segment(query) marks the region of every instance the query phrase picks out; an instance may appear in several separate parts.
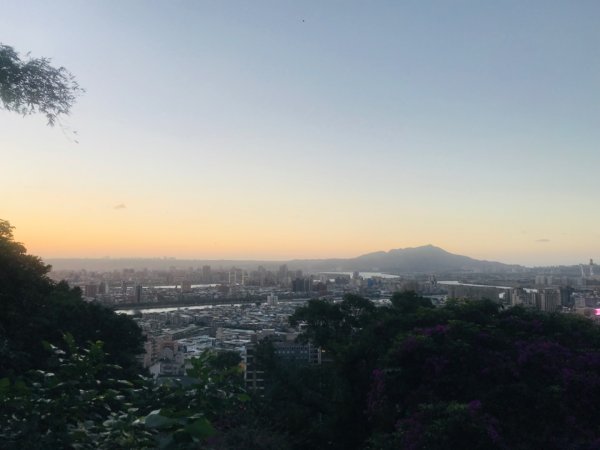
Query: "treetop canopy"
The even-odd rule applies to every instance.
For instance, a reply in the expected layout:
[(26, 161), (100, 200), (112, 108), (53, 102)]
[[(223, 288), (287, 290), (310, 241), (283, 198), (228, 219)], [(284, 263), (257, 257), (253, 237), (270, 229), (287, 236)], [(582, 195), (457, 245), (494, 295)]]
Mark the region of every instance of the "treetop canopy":
[(71, 73), (65, 67), (54, 67), (49, 58), (31, 58), (28, 53), (24, 59), (11, 46), (0, 44), (0, 108), (26, 115), (40, 113), (46, 116), (48, 125), (53, 126), (61, 115), (68, 115), (76, 99), (83, 91)]

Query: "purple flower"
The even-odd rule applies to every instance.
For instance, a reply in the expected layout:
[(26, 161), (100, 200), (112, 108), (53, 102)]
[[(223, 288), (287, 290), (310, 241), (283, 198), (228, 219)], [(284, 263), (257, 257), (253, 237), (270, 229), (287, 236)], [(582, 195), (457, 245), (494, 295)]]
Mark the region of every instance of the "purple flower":
[(372, 416), (383, 406), (385, 399), (385, 377), (384, 373), (381, 369), (377, 368), (372, 371), (372, 381), (371, 388), (367, 395), (367, 409), (368, 413)]
[(570, 381), (573, 377), (575, 373), (571, 368), (566, 367), (561, 370), (561, 374), (564, 382), (566, 382)]
[(399, 421), (396, 425), (398, 429), (404, 429), (402, 448), (409, 450), (415, 450), (421, 447), (423, 435), (424, 435), (424, 427), (421, 418), (421, 414), (417, 413), (406, 419)]
[(496, 428), (492, 424), (488, 424), (487, 426), (487, 430), (486, 430), (488, 435), (492, 441), (493, 442), (497, 444), (500, 440), (500, 436)]
[(441, 335), (446, 334), (449, 330), (450, 326), (446, 325), (439, 324), (433, 327), (424, 328), (420, 330), (423, 335), (430, 336), (437, 334), (437, 335)]
[(468, 403), (468, 407), (469, 413), (474, 414), (480, 410), (482, 405), (481, 401), (479, 400), (472, 400), (472, 401)]
[(402, 342), (402, 346), (401, 348), (402, 352), (408, 353), (413, 351), (416, 350), (419, 345), (419, 344), (417, 340), (414, 336), (409, 336)]
[(490, 337), (489, 333), (488, 333), (484, 331), (479, 331), (477, 335), (480, 340), (488, 340)]
[(425, 363), (427, 372), (431, 372), (435, 375), (439, 375), (444, 369), (448, 364), (447, 358), (440, 356), (433, 356), (426, 359)]

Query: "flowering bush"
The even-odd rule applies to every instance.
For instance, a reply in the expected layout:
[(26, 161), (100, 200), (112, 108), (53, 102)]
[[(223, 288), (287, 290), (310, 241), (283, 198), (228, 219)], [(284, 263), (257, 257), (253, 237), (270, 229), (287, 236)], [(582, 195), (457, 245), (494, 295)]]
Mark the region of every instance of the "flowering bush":
[[(600, 328), (587, 319), (563, 314), (549, 314), (517, 307), (506, 310), (491, 301), (450, 301), (443, 307), (435, 308), (425, 300), (414, 295), (397, 294), (389, 307), (381, 307), (374, 310), (362, 309), (360, 327), (347, 331), (341, 325), (347, 322), (341, 307), (326, 306), (337, 313), (326, 317), (311, 314), (323, 308), (315, 303), (295, 314), (308, 324), (307, 337), (317, 337), (333, 361), (321, 370), (332, 373), (334, 389), (321, 395), (327, 396), (324, 405), (332, 405), (329, 415), (323, 414), (320, 420), (330, 424), (326, 437), (331, 448), (414, 449), (585, 449), (600, 448), (600, 423), (595, 415), (600, 401)], [(323, 436), (314, 436), (313, 447), (324, 440)], [(322, 330), (337, 330), (328, 334)]]
[(384, 435), (404, 448), (454, 448), (459, 445), (471, 448), (591, 448), (600, 436), (600, 427), (594, 413), (600, 400), (600, 349), (598, 345), (599, 330), (589, 322), (572, 317), (551, 315), (517, 309), (501, 311), (479, 323), (462, 319), (460, 306), (452, 317), (431, 327), (416, 327), (402, 334), (381, 359), (381, 366), (370, 385), (368, 413), (379, 421), (387, 417)]

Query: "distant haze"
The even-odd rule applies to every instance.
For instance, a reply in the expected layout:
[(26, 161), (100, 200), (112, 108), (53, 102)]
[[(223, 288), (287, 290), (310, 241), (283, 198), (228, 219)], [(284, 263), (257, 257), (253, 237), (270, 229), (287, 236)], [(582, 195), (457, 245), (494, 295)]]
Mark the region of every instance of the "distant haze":
[(464, 256), (452, 254), (440, 248), (429, 245), (415, 248), (397, 249), (386, 252), (377, 252), (360, 256), (355, 258), (346, 258), (278, 261), (228, 260), (187, 260), (166, 258), (142, 259), (124, 258), (120, 259), (49, 259), (45, 262), (52, 264), (55, 270), (74, 270), (78, 269), (95, 270), (119, 270), (127, 268), (168, 269), (172, 267), (183, 269), (208, 264), (216, 268), (221, 267), (228, 268), (232, 266), (249, 269), (255, 269), (259, 264), (271, 269), (286, 263), (290, 269), (300, 269), (314, 272), (327, 271), (369, 271), (373, 270), (391, 273), (432, 273), (455, 272), (491, 272), (510, 271), (519, 266), (478, 260)]

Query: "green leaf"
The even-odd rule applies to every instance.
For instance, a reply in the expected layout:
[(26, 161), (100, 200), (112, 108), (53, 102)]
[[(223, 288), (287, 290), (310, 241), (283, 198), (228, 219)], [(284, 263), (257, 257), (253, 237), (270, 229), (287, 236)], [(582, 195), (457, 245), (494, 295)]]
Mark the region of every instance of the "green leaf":
[(173, 442), (173, 438), (172, 434), (167, 434), (169, 435), (161, 435), (157, 436), (158, 446), (159, 449), (168, 448)]
[(204, 439), (214, 435), (216, 431), (211, 424), (206, 418), (202, 418), (197, 420), (185, 427), (185, 431), (189, 433), (192, 436), (200, 439)]
[(237, 395), (237, 399), (241, 402), (245, 402), (250, 401), (251, 397), (247, 394), (243, 393)]
[(10, 381), (8, 377), (7, 377), (0, 379), (0, 392), (4, 392), (7, 391), (10, 387)]
[(170, 426), (177, 422), (177, 421), (167, 417), (160, 415), (160, 410), (156, 410), (148, 414), (144, 420), (145, 426), (149, 428), (165, 428)]

